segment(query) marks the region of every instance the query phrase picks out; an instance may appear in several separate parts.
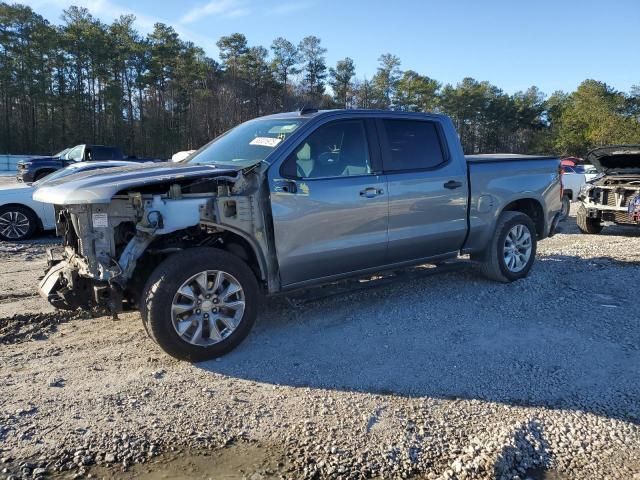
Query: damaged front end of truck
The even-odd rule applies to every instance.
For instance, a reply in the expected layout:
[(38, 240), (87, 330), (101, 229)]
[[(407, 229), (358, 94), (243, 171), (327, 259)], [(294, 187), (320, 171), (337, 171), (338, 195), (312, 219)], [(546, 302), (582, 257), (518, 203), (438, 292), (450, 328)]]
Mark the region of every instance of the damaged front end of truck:
[(57, 234), (62, 237), (62, 246), (48, 251), (49, 268), (40, 284), (40, 292), (55, 307), (61, 309), (93, 308), (114, 314), (123, 310), (139, 308), (140, 296), (147, 278), (156, 266), (171, 254), (194, 246), (214, 246), (231, 252), (246, 261), (266, 287), (276, 280), (268, 278), (269, 267), (268, 240), (263, 212), (269, 195), (264, 191), (264, 164), (257, 164), (245, 169), (222, 168), (209, 165), (179, 165), (165, 164), (119, 168), (77, 175), (67, 181), (53, 182), (35, 192), (34, 199), (56, 205)]

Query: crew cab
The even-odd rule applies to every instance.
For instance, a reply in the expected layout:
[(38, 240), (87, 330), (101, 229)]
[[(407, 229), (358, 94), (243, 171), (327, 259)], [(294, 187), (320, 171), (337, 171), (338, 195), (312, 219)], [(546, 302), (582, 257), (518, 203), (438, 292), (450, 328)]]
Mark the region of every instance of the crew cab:
[(582, 232), (588, 234), (597, 234), (601, 232), (606, 222), (624, 225), (640, 226), (640, 145), (614, 145), (597, 148), (589, 152), (585, 158), (592, 163), (599, 173), (597, 177), (587, 182), (580, 191), (579, 198), (581, 204), (577, 213), (577, 225)]
[(526, 277), (534, 263), (537, 241), (554, 234), (561, 208), (560, 161), (555, 157), (508, 155), (465, 156), (450, 118), (442, 115), (359, 110), (322, 111), (304, 110), (259, 118), (240, 125), (200, 149), (182, 163), (121, 168), (102, 173), (81, 174), (68, 181), (52, 182), (36, 190), (34, 199), (55, 204), (58, 234), (63, 237), (63, 249), (49, 252), (50, 268), (40, 284), (40, 293), (58, 308), (139, 309), (147, 332), (169, 355), (193, 361), (214, 358), (227, 352), (244, 340), (255, 320), (260, 294), (270, 295), (375, 272), (470, 255), (488, 278), (505, 283)]
[(154, 159), (141, 159), (125, 156), (123, 152), (118, 147), (99, 145), (89, 145), (83, 144), (69, 148), (49, 157), (36, 157), (29, 159), (20, 161), (17, 165), (17, 171), (16, 178), (19, 182), (30, 183), (41, 179), (55, 171), (77, 162), (107, 161), (114, 160), (134, 162), (140, 162), (159, 161)]

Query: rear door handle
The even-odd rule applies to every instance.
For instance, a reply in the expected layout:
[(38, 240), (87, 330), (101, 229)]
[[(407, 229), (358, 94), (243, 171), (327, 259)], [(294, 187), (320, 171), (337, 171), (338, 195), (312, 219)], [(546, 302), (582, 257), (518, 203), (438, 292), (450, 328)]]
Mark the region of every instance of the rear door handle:
[(450, 180), (444, 184), (444, 187), (448, 189), (454, 189), (458, 188), (462, 186), (462, 182), (454, 181), (455, 180)]
[(372, 187), (368, 187), (361, 191), (360, 192), (360, 196), (362, 196), (368, 198), (373, 198), (383, 193), (383, 190)]

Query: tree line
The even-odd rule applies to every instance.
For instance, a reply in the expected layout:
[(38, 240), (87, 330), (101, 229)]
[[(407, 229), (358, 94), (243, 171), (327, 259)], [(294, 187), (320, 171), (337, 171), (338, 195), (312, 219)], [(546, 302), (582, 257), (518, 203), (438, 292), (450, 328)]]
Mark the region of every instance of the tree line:
[(107, 25), (81, 7), (71, 7), (64, 11), (61, 25), (53, 25), (26, 5), (0, 3), (0, 153), (48, 153), (79, 143), (118, 145), (130, 154), (168, 158), (175, 151), (197, 148), (238, 123), (258, 116), (295, 109), (304, 105), (325, 108), (368, 108), (447, 113), (454, 121), (466, 153), (491, 152), (582, 154), (594, 146), (612, 143), (640, 143), (640, 86), (623, 93), (597, 80), (586, 80), (573, 92), (555, 92), (548, 97), (535, 86), (510, 95), (488, 82), (465, 78), (455, 85), (445, 84), (412, 70), (403, 70), (400, 58), (390, 53), (381, 54), (377, 71), (370, 79), (357, 77), (355, 62), (349, 56), (328, 67), (321, 39), (310, 34), (298, 43), (279, 37), (269, 47), (249, 45), (244, 34), (236, 33), (218, 39), (219, 61), (207, 57), (202, 48), (181, 39), (172, 27), (158, 22), (148, 35), (141, 35), (134, 27), (135, 17), (125, 14)]

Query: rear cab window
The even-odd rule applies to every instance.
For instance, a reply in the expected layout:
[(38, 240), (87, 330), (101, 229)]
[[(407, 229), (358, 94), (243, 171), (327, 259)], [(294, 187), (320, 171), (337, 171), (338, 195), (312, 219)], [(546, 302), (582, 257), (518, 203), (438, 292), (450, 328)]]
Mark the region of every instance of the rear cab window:
[(109, 147), (95, 146), (91, 148), (91, 160), (111, 160), (115, 158), (115, 149)]
[(447, 162), (446, 152), (443, 146), (440, 130), (436, 122), (426, 120), (384, 119), (379, 124), (382, 130), (381, 134), (383, 146), (383, 167), (385, 172), (397, 172), (435, 169), (443, 165)]

